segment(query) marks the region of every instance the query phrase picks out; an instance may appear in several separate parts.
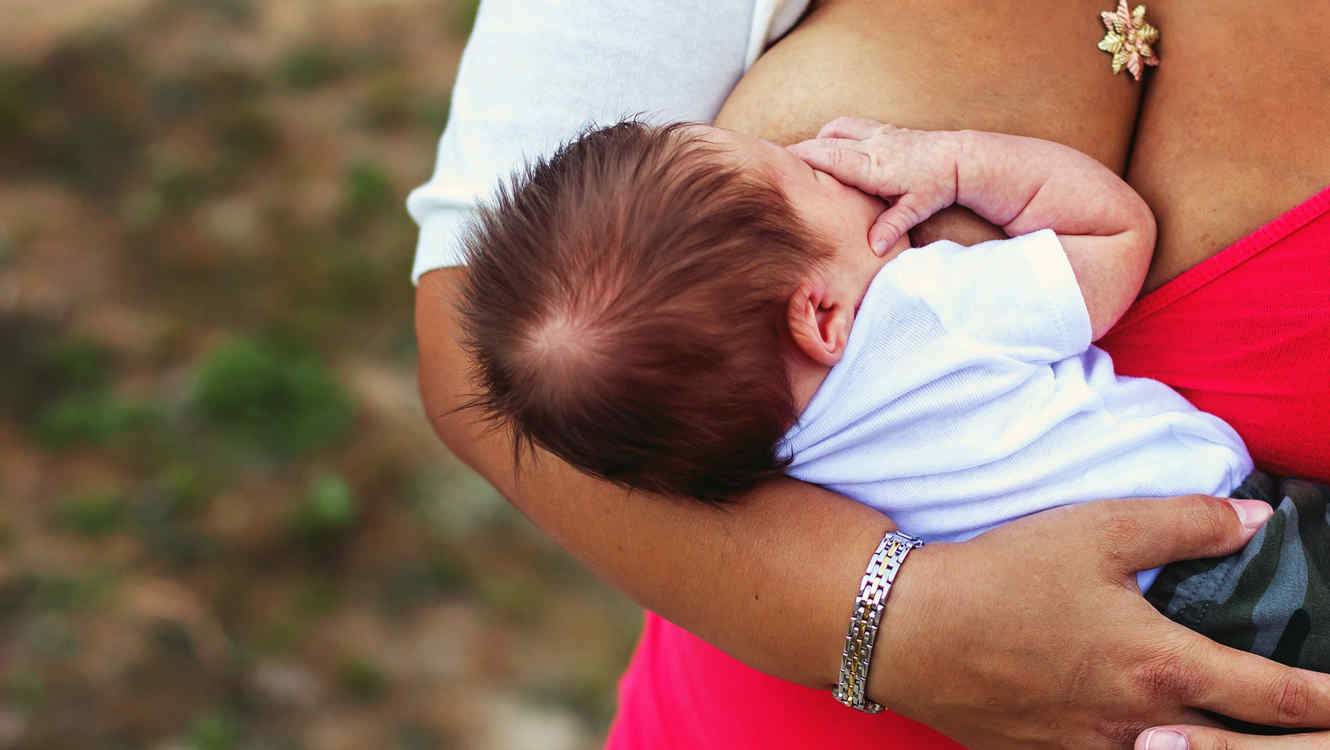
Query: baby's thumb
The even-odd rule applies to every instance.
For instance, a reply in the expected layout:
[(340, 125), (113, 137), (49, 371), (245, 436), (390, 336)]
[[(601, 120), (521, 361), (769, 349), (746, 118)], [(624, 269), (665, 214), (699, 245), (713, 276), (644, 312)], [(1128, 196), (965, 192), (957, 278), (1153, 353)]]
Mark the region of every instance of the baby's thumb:
[(869, 231), (869, 243), (875, 255), (882, 256), (902, 237), (929, 216), (920, 210), (910, 196), (906, 194), (879, 215)]

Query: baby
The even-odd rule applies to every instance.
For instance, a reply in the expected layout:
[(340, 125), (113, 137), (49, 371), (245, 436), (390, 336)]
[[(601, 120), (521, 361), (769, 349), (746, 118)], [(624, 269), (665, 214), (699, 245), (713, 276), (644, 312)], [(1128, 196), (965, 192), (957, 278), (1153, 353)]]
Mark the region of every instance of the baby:
[[(1108, 169), (1079, 152), (1053, 143), (992, 133), (895, 131), (891, 161), (906, 179), (950, 189), (942, 203), (962, 203), (1013, 236), (967, 248), (947, 241), (911, 249), (905, 234), (875, 254), (866, 237), (885, 204), (814, 169), (786, 149), (747, 136), (698, 125), (625, 122), (586, 134), (529, 167), (484, 208), (467, 240), (469, 273), (461, 304), (463, 326), (483, 390), (475, 404), (514, 430), (516, 445), (539, 445), (591, 474), (652, 492), (723, 501), (780, 472), (831, 488), (882, 510), (905, 530), (929, 540), (960, 541), (1021, 516), (1059, 505), (1105, 498), (1203, 493), (1265, 498), (1280, 511), (1239, 555), (1143, 572), (1141, 586), (1161, 612), (1222, 642), (1303, 666), (1330, 670), (1330, 593), (1324, 572), (1326, 487), (1293, 481), (1280, 485), (1257, 471), (1234, 430), (1155, 380), (1117, 377), (1107, 354), (1090, 344), (1119, 318), (1138, 292), (1154, 243), (1154, 220), (1141, 198)], [(1305, 565), (1280, 564), (1281, 555), (1305, 546)]]

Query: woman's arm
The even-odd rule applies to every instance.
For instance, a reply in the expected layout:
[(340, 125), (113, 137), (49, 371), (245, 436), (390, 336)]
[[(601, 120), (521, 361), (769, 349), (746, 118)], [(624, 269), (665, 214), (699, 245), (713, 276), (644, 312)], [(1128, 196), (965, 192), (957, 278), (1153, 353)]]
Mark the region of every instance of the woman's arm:
[[(1289, 726), (1330, 726), (1330, 678), (1287, 668), (1217, 645), (1168, 621), (1149, 607), (1134, 589), (1134, 572), (1175, 559), (1223, 554), (1239, 547), (1254, 529), (1242, 527), (1228, 502), (1193, 496), (1174, 500), (1096, 503), (1051, 511), (997, 529), (965, 544), (927, 546), (911, 555), (892, 594), (870, 672), (870, 696), (902, 714), (916, 718), (976, 748), (1121, 748), (1152, 723), (1203, 721), (1197, 707), (1262, 723)], [(724, 509), (628, 492), (580, 474), (545, 454), (523, 465), (521, 476), (514, 475), (509, 443), (457, 409), (471, 389), (452, 304), (463, 270), (445, 268), (422, 277), (416, 302), (422, 399), (438, 435), (536, 523), (596, 572), (644, 605), (758, 669), (814, 688), (829, 689), (835, 681), (856, 583), (876, 542), (892, 522), (870, 508), (817, 488), (788, 480), (771, 483)]]
[(470, 364), (458, 345), (453, 300), (464, 270), (449, 268), (428, 273), (420, 279), (416, 306), (422, 400), (436, 431), (455, 454), (475, 468), (537, 525), (602, 577), (642, 604), (759, 669), (805, 685), (828, 689), (835, 683), (839, 664), (838, 641), (843, 638), (858, 580), (877, 541), (892, 525), (878, 511), (823, 490), (790, 480), (776, 482), (731, 508), (715, 509), (696, 502), (648, 496), (590, 478), (543, 452), (522, 463), (520, 476), (514, 473), (509, 436), (492, 432), (470, 412), (453, 412), (474, 387), (465, 376)]

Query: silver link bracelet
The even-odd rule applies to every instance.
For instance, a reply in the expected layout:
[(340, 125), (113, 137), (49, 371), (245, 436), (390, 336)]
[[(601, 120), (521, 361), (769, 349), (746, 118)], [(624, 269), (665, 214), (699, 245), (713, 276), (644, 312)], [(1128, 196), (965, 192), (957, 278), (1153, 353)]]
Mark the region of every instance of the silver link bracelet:
[(922, 540), (899, 531), (891, 531), (885, 534), (872, 556), (860, 584), (845, 641), (837, 686), (833, 692), (835, 698), (848, 707), (874, 714), (881, 712), (885, 707), (867, 698), (867, 677), (872, 654), (888, 595), (901, 565), (910, 551), (924, 545)]

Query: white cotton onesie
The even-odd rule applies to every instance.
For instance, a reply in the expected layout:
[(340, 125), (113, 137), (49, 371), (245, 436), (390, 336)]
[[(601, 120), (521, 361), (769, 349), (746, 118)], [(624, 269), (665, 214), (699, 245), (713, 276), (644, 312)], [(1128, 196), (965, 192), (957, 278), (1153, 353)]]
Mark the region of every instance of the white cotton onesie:
[[(965, 247), (946, 240), (906, 251), (886, 264), (873, 280), (856, 316), (842, 360), (834, 366), (782, 444), (783, 455), (793, 455), (789, 475), (833, 489), (885, 512), (904, 530), (928, 540), (962, 541), (1005, 522), (1056, 506), (1103, 499), (1202, 493), (1225, 496), (1254, 468), (1240, 437), (1221, 419), (1195, 409), (1181, 396), (1157, 380), (1116, 376), (1108, 354), (1092, 345), (1089, 316), (1068, 259), (1053, 231), (1043, 230), (1025, 236)], [(1141, 579), (1143, 590), (1154, 576)]]

